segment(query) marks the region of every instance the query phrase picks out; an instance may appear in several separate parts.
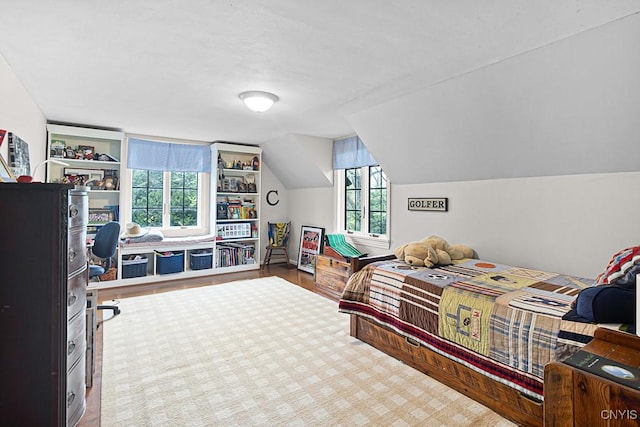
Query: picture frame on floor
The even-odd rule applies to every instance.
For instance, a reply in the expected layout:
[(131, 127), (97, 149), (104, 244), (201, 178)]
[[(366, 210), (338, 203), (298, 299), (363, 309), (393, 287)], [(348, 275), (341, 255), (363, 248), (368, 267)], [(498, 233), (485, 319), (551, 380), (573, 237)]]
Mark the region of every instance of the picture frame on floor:
[(308, 272), (313, 274), (315, 271), (315, 256), (322, 252), (325, 229), (321, 227), (317, 227), (302, 225), (301, 230), (300, 240), (297, 269)]

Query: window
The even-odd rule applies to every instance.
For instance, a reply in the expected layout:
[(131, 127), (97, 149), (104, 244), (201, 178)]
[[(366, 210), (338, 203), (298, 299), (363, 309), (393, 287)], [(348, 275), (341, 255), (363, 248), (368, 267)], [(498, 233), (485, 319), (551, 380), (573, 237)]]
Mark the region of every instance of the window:
[(338, 230), (351, 235), (353, 242), (378, 248), (389, 249), (389, 203), (390, 185), (382, 168), (369, 152), (361, 139), (357, 135), (333, 141), (333, 160), (335, 191), (337, 196), (337, 206)]
[(198, 184), (199, 178), (197, 172), (167, 172), (148, 170), (132, 170), (132, 198), (131, 202), (132, 220), (142, 226), (167, 228), (189, 226), (198, 226)]
[[(163, 142), (127, 136), (127, 172), (131, 185), (125, 188), (124, 217), (145, 227), (161, 228), (171, 236), (209, 232), (209, 224), (205, 221), (209, 216), (209, 181), (211, 169), (211, 144), (196, 144), (174, 141)], [(181, 231), (188, 227), (186, 232)]]
[(372, 237), (378, 237), (382, 235), (387, 235), (387, 204), (388, 184), (385, 174), (380, 166), (366, 166), (368, 167), (344, 169), (344, 229), (348, 232), (356, 232), (366, 234)]

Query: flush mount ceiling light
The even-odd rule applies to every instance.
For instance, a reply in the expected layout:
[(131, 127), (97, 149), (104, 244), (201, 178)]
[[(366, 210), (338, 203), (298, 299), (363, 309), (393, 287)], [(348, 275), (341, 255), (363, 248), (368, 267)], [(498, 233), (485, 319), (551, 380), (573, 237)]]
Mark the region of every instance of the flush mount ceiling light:
[(277, 96), (271, 93), (259, 91), (248, 91), (239, 94), (239, 98), (245, 103), (248, 108), (255, 112), (264, 112), (268, 110), (273, 104), (279, 100)]

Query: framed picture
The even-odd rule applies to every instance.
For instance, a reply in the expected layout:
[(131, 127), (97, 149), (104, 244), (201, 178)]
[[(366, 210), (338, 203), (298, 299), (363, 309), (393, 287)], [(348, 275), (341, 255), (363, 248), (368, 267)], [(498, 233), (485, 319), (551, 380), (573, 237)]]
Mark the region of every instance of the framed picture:
[(16, 179), (12, 172), (9, 168), (3, 157), (0, 154), (0, 182), (16, 182)]
[(302, 225), (298, 258), (298, 269), (311, 273), (314, 273), (315, 267), (315, 255), (321, 254), (322, 250), (324, 233), (324, 228), (308, 226)]
[(30, 164), (29, 149), (28, 144), (23, 140), (13, 133), (9, 132), (8, 136), (10, 165), (12, 166), (14, 176), (29, 175), (31, 174)]
[(96, 209), (90, 208), (88, 216), (88, 223), (94, 225), (99, 225), (108, 223), (114, 219), (114, 215), (112, 210), (108, 209)]
[(104, 171), (102, 170), (88, 169), (84, 169), (64, 168), (64, 175), (87, 176), (87, 181), (102, 181), (104, 177)]

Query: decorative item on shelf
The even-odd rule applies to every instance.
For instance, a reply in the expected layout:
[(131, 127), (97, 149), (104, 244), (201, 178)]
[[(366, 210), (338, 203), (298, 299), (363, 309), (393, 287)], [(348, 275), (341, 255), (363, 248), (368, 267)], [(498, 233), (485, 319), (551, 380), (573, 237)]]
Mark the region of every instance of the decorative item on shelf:
[(87, 160), (92, 160), (95, 152), (95, 148), (92, 146), (84, 145), (80, 145), (77, 147), (76, 154), (77, 158)]
[(252, 168), (254, 171), (258, 171), (260, 167), (260, 161), (258, 157), (259, 156), (254, 156), (252, 160)]
[(50, 157), (62, 158), (66, 157), (66, 142), (63, 140), (53, 139), (51, 141)]
[(100, 154), (96, 153), (94, 156), (94, 160), (112, 162), (118, 162), (118, 160), (112, 156), (108, 154), (103, 154), (105, 153)]
[(256, 193), (257, 191), (257, 187), (255, 183), (255, 175), (253, 174), (247, 174), (244, 179), (246, 184), (247, 184), (247, 192), (252, 193)]
[(18, 182), (25, 183), (29, 183), (33, 181), (33, 176), (35, 176), (40, 167), (45, 164), (49, 163), (53, 163), (58, 164), (64, 166), (69, 166), (69, 164), (55, 159), (49, 159), (40, 163), (34, 168), (32, 176), (26, 175), (21, 176), (18, 178)]

